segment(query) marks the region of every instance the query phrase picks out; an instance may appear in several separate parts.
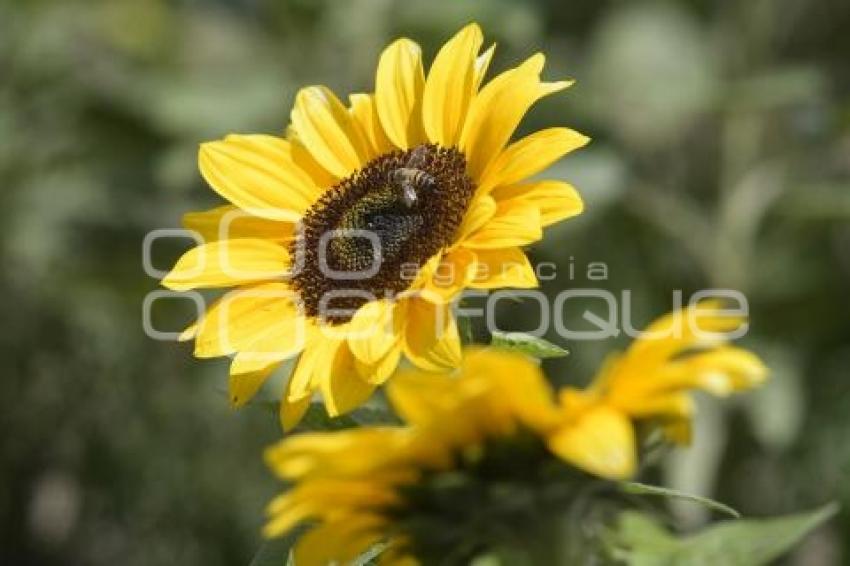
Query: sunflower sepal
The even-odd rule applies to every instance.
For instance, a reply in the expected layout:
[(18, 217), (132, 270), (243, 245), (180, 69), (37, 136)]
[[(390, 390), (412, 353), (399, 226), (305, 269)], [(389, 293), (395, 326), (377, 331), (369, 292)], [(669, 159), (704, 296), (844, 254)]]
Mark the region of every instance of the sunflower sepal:
[(657, 486), (634, 481), (621, 481), (617, 485), (622, 493), (632, 495), (661, 497), (671, 499), (682, 500), (703, 506), (712, 511), (715, 511), (736, 519), (741, 518), (742, 514), (735, 509), (723, 503), (707, 497), (689, 493), (674, 489), (661, 486)]
[(540, 337), (521, 332), (515, 332), (493, 331), (490, 345), (503, 350), (519, 352), (539, 359), (543, 359), (564, 357), (570, 354), (569, 350), (548, 341)]

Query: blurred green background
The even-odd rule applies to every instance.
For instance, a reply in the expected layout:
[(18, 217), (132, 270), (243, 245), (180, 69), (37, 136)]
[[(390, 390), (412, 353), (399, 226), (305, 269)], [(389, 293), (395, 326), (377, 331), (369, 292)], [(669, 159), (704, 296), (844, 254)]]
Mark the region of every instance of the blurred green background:
[[(850, 564), (850, 299), (850, 5), (844, 0), (786, 0), (654, 2), (466, 1), (394, 2), (390, 0), (92, 1), (0, 0), (0, 209), (2, 219), (0, 341), (6, 369), (0, 385), (2, 465), (0, 472), (0, 564), (247, 565), (258, 544), (264, 504), (279, 487), (261, 463), (261, 449), (279, 436), (275, 418), (255, 408), (232, 413), (223, 394), (227, 361), (195, 361), (187, 345), (153, 341), (142, 332), (142, 300), (158, 284), (141, 269), (142, 238), (152, 229), (178, 226), (181, 213), (217, 203), (195, 170), (197, 143), (233, 132), (281, 132), (297, 87), (324, 82), (341, 94), (372, 89), (375, 62), (383, 45), (402, 33), (420, 41), (428, 58), (461, 25), (475, 18), (498, 45), (494, 70), (502, 70), (540, 48), (548, 54), (547, 78), (576, 77), (577, 86), (538, 105), (524, 122), (524, 130), (555, 124), (572, 126), (594, 137), (593, 144), (558, 164), (553, 175), (573, 181), (587, 200), (587, 213), (553, 228), (532, 251), (534, 259), (559, 263), (559, 277), (543, 290), (587, 287), (587, 262), (604, 261), (610, 270), (605, 289), (631, 289), (633, 320), (640, 325), (671, 308), (673, 291), (725, 286), (745, 291), (751, 302), (752, 330), (743, 343), (764, 355), (775, 376), (768, 388), (734, 402), (701, 404), (695, 447), (672, 457), (661, 474), (670, 485), (714, 496), (751, 516), (775, 515), (838, 499), (846, 510), (787, 559), (790, 565)], [(553, 334), (549, 338), (572, 349), (572, 357), (546, 364), (558, 382), (588, 381), (606, 350), (626, 344), (626, 339), (568, 344)], [(156, 303), (153, 320), (159, 329), (175, 330), (189, 318), (186, 303)], [(535, 309), (503, 302), (502, 320), (512, 329), (536, 327)], [(180, 242), (166, 242), (153, 250), (157, 266), (165, 269), (181, 251)], [(686, 527), (707, 520), (697, 508), (674, 508)], [(577, 302), (563, 317), (574, 328), (582, 326)]]

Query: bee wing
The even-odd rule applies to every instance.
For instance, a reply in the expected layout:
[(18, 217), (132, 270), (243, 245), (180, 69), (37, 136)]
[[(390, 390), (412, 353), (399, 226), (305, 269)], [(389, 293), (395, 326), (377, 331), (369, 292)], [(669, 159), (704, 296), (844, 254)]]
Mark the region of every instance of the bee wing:
[(427, 158), (428, 150), (427, 146), (423, 144), (415, 148), (411, 153), (406, 163), (406, 167), (411, 168), (420, 168), (427, 165)]

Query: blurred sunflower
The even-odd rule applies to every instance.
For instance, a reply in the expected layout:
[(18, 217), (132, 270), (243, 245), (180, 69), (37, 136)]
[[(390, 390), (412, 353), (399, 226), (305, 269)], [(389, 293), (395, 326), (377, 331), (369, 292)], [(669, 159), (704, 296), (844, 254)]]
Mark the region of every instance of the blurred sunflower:
[(201, 145), (199, 169), (212, 188), (232, 204), (184, 216), (184, 225), (203, 235), (204, 242), (181, 257), (162, 283), (172, 290), (237, 287), (214, 304), (182, 337), (195, 340), (196, 357), (235, 355), (230, 369), (230, 398), (235, 407), (248, 401), (280, 363), (301, 353), (280, 404), (284, 428), (293, 427), (303, 415), (314, 391), (320, 390), (331, 416), (357, 407), (392, 374), (403, 354), (417, 367), (435, 371), (458, 366), (461, 356), (460, 341), (449, 303), (465, 288), (536, 287), (536, 276), (521, 247), (541, 238), (544, 226), (580, 213), (583, 205), (573, 186), (556, 180), (527, 180), (589, 139), (568, 128), (549, 128), (508, 143), (520, 120), (535, 100), (568, 87), (570, 81), (541, 82), (544, 56), (539, 53), (480, 87), (494, 51), (493, 47), (479, 55), (483, 40), (480, 28), (471, 23), (441, 48), (426, 77), (418, 44), (401, 38), (384, 50), (378, 64), (374, 93), (351, 95), (348, 107), (324, 86), (307, 87), (298, 92), (285, 138), (266, 135), (235, 135)]
[[(516, 538), (528, 533), (527, 520), (545, 517), (547, 507), (564, 505), (581, 473), (561, 464), (546, 447), (544, 433), (560, 420), (552, 399), (552, 392), (536, 364), (524, 356), (494, 350), (468, 349), (463, 357), (459, 378), (413, 370), (401, 372), (387, 386), (393, 407), (409, 427), (362, 428), (333, 432), (302, 433), (289, 436), (266, 452), (266, 460), (279, 477), (292, 485), (291, 489), (273, 500), (268, 507), (270, 518), (263, 534), (272, 538), (304, 524), (309, 527), (294, 546), (295, 564), (311, 565), (349, 562), (379, 541), (387, 544), (380, 563), (465, 563), (475, 555), (464, 554), (492, 546), (508, 531)], [(535, 496), (545, 485), (546, 497)]]
[[(622, 356), (608, 363), (588, 390), (565, 388), (556, 396), (537, 364), (522, 355), (491, 349), (467, 348), (457, 376), (403, 369), (388, 385), (389, 401), (408, 426), (297, 434), (268, 449), (267, 463), (292, 488), (271, 502), (265, 535), (278, 536), (302, 524), (310, 527), (295, 545), (296, 564), (347, 563), (379, 541), (388, 544), (382, 557), (387, 563), (408, 562), (440, 563), (450, 555), (460, 563), (475, 556), (462, 554), (511, 543), (509, 535), (528, 542), (537, 520), (549, 521), (548, 511), (562, 512), (595, 477), (617, 480), (633, 476), (638, 461), (636, 426), (657, 425), (677, 432), (690, 423), (689, 389), (702, 389), (721, 395), (751, 387), (763, 381), (767, 370), (753, 353), (726, 345), (723, 334), (744, 322), (707, 302), (658, 319)], [(670, 439), (684, 441), (677, 433)]]
[(559, 403), (567, 424), (550, 437), (551, 448), (576, 465), (596, 474), (608, 477), (629, 477), (635, 472), (637, 461), (637, 434), (660, 428), (669, 440), (681, 444), (689, 443), (694, 407), (689, 391), (702, 390), (717, 396), (724, 396), (760, 385), (767, 378), (767, 369), (761, 360), (751, 351), (728, 344), (728, 336), (748, 323), (744, 317), (724, 310), (720, 302), (705, 301), (663, 316), (649, 325), (623, 354), (614, 353), (609, 356), (589, 387), (582, 389), (567, 387), (559, 391)]

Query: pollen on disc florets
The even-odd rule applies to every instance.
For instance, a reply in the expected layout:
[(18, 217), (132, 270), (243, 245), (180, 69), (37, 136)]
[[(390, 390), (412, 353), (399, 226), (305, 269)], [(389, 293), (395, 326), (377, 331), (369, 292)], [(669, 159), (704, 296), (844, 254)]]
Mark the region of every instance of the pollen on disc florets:
[(290, 281), (301, 297), (307, 316), (321, 317), (333, 323), (345, 323), (358, 308), (370, 300), (391, 296), (407, 289), (412, 281), (411, 275), (439, 250), (451, 244), (472, 198), (475, 186), (467, 174), (465, 156), (457, 149), (425, 144), (407, 151), (398, 151), (380, 156), (324, 193), (305, 214), (299, 234), (289, 246), (297, 267)]

